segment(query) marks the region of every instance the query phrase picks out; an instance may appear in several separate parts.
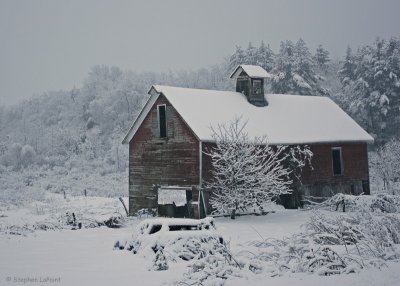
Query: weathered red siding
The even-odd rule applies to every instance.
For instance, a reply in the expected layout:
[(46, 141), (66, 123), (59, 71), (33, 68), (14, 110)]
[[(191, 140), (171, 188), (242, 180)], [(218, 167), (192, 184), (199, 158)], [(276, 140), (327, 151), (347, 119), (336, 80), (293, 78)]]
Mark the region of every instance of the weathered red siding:
[[(162, 185), (197, 186), (199, 183), (199, 145), (198, 140), (180, 116), (162, 94), (155, 103), (137, 132), (129, 143), (129, 210), (131, 215), (142, 208), (153, 208), (157, 206), (156, 198), (157, 190), (154, 186)], [(166, 113), (167, 123), (167, 138), (159, 138), (157, 111), (157, 105), (166, 103), (167, 109)]]
[[(338, 192), (359, 194), (363, 191), (363, 182), (369, 182), (368, 156), (367, 143), (331, 143), (329, 144), (310, 144), (308, 145), (313, 153), (312, 164), (312, 169), (307, 165), (303, 170), (301, 180), (303, 185), (302, 190), (303, 195), (315, 197), (329, 197)], [(333, 176), (332, 153), (332, 148), (340, 146), (342, 150), (343, 170), (343, 175), (337, 176)], [(210, 156), (203, 153), (202, 166), (203, 182), (212, 179), (212, 164)], [(203, 150), (209, 150), (216, 144), (210, 143), (202, 143)]]
[[(366, 143), (332, 143), (328, 144), (314, 144), (309, 146), (314, 155), (312, 161), (313, 170), (307, 167), (303, 170), (302, 177), (302, 182), (305, 186), (306, 195), (325, 197), (330, 196), (334, 193), (341, 192), (358, 194), (363, 192), (362, 181), (369, 182), (368, 153)], [(343, 175), (335, 176), (333, 174), (332, 155), (332, 148), (340, 146), (342, 150), (343, 170)]]

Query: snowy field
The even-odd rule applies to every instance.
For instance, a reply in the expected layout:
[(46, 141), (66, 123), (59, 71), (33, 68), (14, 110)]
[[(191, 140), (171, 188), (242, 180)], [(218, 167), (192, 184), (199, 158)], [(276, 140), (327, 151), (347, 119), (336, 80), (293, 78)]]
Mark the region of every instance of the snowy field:
[[(130, 236), (141, 219), (132, 218), (126, 221), (124, 228), (109, 228), (105, 226), (72, 230), (65, 227), (61, 229), (44, 231), (42, 230), (28, 231), (22, 235), (13, 235), (3, 232), (0, 236), (0, 285), (35, 285), (41, 281), (47, 285), (108, 285), (117, 283), (119, 285), (170, 285), (181, 280), (188, 269), (188, 262), (169, 263), (169, 269), (165, 271), (149, 271), (151, 260), (124, 250), (113, 250), (114, 241)], [(248, 243), (252, 241), (273, 238), (280, 239), (302, 231), (301, 225), (310, 219), (312, 212), (304, 210), (281, 210), (258, 218), (253, 216), (239, 217), (234, 221), (228, 218), (216, 218), (217, 229), (230, 244), (231, 251), (234, 255), (248, 248)], [(399, 285), (400, 277), (400, 262), (387, 262), (385, 267), (364, 269), (357, 273), (334, 275), (326, 277), (315, 274), (289, 273), (274, 277), (250, 272), (242, 277), (227, 280), (225, 285), (327, 285)], [(64, 198), (60, 197), (52, 197), (52, 205), (58, 205), (58, 210), (47, 210), (53, 215), (35, 214), (35, 208), (1, 210), (0, 225), (3, 227), (12, 223), (29, 225), (37, 221), (53, 221), (53, 217), (67, 210), (75, 212), (86, 219), (101, 220), (116, 212), (124, 212), (118, 199), (74, 197), (63, 203)], [(323, 213), (331, 217), (337, 216), (342, 213), (324, 211)]]

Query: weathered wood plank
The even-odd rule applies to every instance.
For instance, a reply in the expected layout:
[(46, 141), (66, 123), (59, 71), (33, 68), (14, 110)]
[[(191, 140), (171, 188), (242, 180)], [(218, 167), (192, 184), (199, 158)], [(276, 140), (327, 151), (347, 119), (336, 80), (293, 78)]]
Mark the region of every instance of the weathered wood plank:
[[(132, 139), (130, 143), (129, 154), (129, 211), (131, 215), (141, 208), (151, 208), (156, 207), (156, 185), (198, 186), (199, 182), (199, 147), (198, 140), (180, 116), (162, 94), (154, 105), (138, 131)], [(157, 105), (166, 103), (167, 109), (167, 138), (159, 138), (157, 111)]]

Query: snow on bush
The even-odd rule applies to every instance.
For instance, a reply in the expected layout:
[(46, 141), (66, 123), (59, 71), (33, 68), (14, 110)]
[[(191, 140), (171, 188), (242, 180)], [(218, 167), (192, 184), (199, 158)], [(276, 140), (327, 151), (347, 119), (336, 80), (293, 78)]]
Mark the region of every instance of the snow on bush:
[(138, 253), (143, 257), (151, 257), (162, 248), (162, 252), (166, 255), (168, 260), (175, 262), (181, 260), (188, 261), (194, 259), (198, 259), (214, 253), (218, 250), (218, 244), (224, 245), (225, 243), (222, 237), (215, 231), (214, 222), (213, 218), (206, 218), (201, 220), (169, 218), (155, 218), (153, 219), (147, 219), (141, 222), (136, 228), (135, 232), (129, 240), (124, 239), (117, 241), (114, 245), (114, 249), (125, 249), (131, 251), (135, 254)]
[(254, 264), (259, 266), (260, 271), (264, 271), (266, 274), (271, 276), (282, 275), (287, 272), (291, 273), (304, 272), (315, 273), (321, 275), (328, 275), (355, 272), (363, 267), (356, 257), (349, 254), (343, 254), (335, 250), (334, 247), (316, 244), (311, 238), (304, 234), (299, 234), (291, 237), (280, 240), (275, 239), (258, 242), (254, 242), (254, 246), (258, 249), (258, 253), (249, 259), (249, 267)]
[(378, 148), (376, 152), (371, 153), (371, 159), (370, 161), (372, 178), (373, 176), (376, 181), (378, 180), (383, 182), (383, 187), (384, 191), (390, 194), (400, 194), (400, 140), (392, 139), (384, 145)]
[(387, 194), (369, 195), (362, 195), (358, 196), (350, 195), (339, 193), (321, 203), (309, 202), (311, 208), (318, 209), (323, 209), (341, 211), (353, 211), (377, 212), (392, 213), (400, 213), (400, 196), (391, 195)]
[(327, 245), (343, 245), (347, 252), (350, 251), (347, 246), (354, 246), (357, 254), (364, 258), (372, 257), (379, 258), (386, 260), (400, 258), (400, 252), (398, 252), (400, 243), (400, 222), (398, 214), (372, 214), (368, 212), (358, 212), (349, 216), (340, 216), (336, 218), (330, 218), (321, 214), (316, 212), (306, 226), (315, 243)]
[(247, 279), (252, 275), (281, 276), (287, 273), (310, 273), (324, 276), (354, 273), (373, 267), (378, 268), (384, 267), (387, 261), (400, 261), (400, 222), (398, 214), (373, 213), (362, 212), (351, 215), (338, 216), (335, 212), (325, 216), (317, 210), (304, 226), (304, 231), (283, 239), (265, 239), (250, 242), (242, 246), (241, 250), (234, 254), (221, 252), (208, 256), (204, 259), (196, 260), (191, 263), (188, 271), (177, 285), (224, 285), (227, 280), (237, 277)]
[(21, 235), (25, 236), (40, 230), (65, 230), (89, 228), (104, 226), (112, 228), (117, 228), (123, 226), (127, 221), (123, 207), (120, 201), (116, 198), (89, 197), (79, 196), (76, 197), (68, 196), (65, 199), (63, 195), (57, 194), (45, 193), (41, 201), (34, 201), (23, 206), (0, 205), (0, 234), (11, 235)]
[(213, 247), (212, 247), (215, 251), (193, 261), (188, 265), (189, 269), (183, 276), (181, 280), (176, 282), (175, 285), (224, 285), (227, 279), (243, 277), (243, 273), (241, 273), (242, 266), (232, 255), (227, 245), (225, 245), (214, 242)]
[(316, 212), (305, 226), (306, 231), (287, 238), (258, 241), (250, 243), (258, 250), (252, 255), (247, 255), (250, 262), (255, 262), (271, 275), (281, 275), (286, 272), (305, 272), (316, 273), (320, 275), (328, 275), (357, 272), (367, 267), (381, 267), (388, 260), (396, 260), (400, 258), (400, 221), (397, 214), (373, 214), (364, 212), (349, 216), (341, 216), (332, 218)]
[(157, 251), (153, 260), (153, 265), (151, 269), (157, 271), (169, 270), (168, 269), (168, 265), (167, 260), (163, 252), (163, 247), (159, 246), (156, 247)]

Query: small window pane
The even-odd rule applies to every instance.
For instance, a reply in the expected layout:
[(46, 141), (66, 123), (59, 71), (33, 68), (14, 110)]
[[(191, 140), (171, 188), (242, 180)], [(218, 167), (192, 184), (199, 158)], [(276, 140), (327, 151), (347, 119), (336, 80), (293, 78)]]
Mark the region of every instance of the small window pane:
[(341, 153), (341, 149), (332, 149), (332, 154), (333, 170), (333, 174), (336, 175), (342, 175), (343, 173), (342, 158)]

